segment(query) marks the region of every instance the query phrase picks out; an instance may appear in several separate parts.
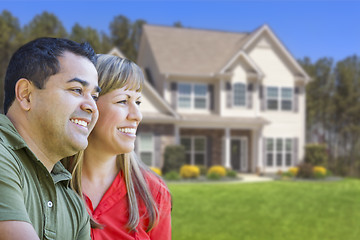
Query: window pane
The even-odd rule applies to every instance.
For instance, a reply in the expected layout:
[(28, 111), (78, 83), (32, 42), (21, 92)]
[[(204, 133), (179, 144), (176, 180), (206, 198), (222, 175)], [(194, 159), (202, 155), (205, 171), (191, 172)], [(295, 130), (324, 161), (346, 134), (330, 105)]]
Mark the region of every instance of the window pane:
[(287, 153), (286, 156), (286, 166), (291, 166), (292, 162), (292, 154), (291, 153)]
[(273, 155), (274, 154), (271, 153), (267, 154), (267, 166), (273, 166)]
[(194, 88), (194, 92), (196, 96), (206, 96), (207, 90), (207, 85), (195, 85)]
[(205, 151), (205, 139), (203, 138), (195, 138), (195, 151)]
[(186, 165), (187, 164), (191, 164), (191, 154), (189, 153), (187, 153), (185, 157), (186, 157), (185, 160)]
[(287, 152), (291, 152), (292, 150), (292, 140), (290, 139), (286, 139), (286, 150)]
[(200, 153), (196, 153), (198, 154), (195, 154), (195, 165), (205, 165), (205, 158), (204, 154)]
[(292, 99), (293, 96), (293, 92), (292, 88), (282, 88), (281, 91), (281, 95), (282, 99)]
[(200, 109), (205, 109), (206, 107), (206, 99), (204, 98), (195, 98), (195, 108)]
[(282, 100), (281, 103), (281, 109), (284, 110), (292, 110), (292, 101), (290, 100)]
[(234, 105), (239, 106), (245, 106), (246, 93), (246, 89), (245, 84), (241, 83), (236, 83), (234, 86)]
[(179, 84), (178, 87), (179, 94), (184, 95), (190, 95), (191, 93), (191, 85), (189, 84)]
[(273, 98), (278, 99), (278, 88), (276, 87), (267, 87), (267, 98)]
[(189, 138), (181, 138), (181, 145), (182, 145), (184, 146), (186, 151), (190, 151), (191, 149), (191, 139)]
[(281, 139), (276, 139), (276, 149), (278, 152), (282, 152), (283, 148), (283, 140)]
[(278, 166), (282, 166), (282, 153), (277, 153), (276, 156), (276, 165)]
[(272, 139), (267, 139), (267, 151), (273, 151), (274, 149), (274, 140)]
[(179, 107), (182, 108), (190, 108), (191, 106), (191, 102), (190, 97), (179, 97)]
[(152, 134), (150, 133), (143, 133), (141, 134), (140, 135), (140, 151), (150, 151), (150, 153), (153, 149), (153, 141)]
[(267, 100), (267, 109), (273, 110), (277, 110), (278, 108), (278, 100)]
[(152, 164), (152, 153), (150, 152), (142, 152), (140, 153), (141, 159), (146, 165), (151, 166)]

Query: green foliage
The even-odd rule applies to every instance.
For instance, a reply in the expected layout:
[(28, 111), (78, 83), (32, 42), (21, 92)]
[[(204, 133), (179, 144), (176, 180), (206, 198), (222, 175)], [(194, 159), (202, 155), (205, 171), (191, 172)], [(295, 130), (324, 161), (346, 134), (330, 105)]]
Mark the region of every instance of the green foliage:
[(238, 174), (237, 172), (231, 169), (227, 169), (226, 174), (226, 176), (232, 178), (236, 178)]
[(178, 172), (176, 171), (171, 171), (169, 172), (164, 175), (164, 178), (167, 180), (180, 180), (180, 176)]
[(184, 165), (185, 161), (185, 150), (184, 146), (180, 145), (169, 145), (165, 147), (164, 158), (164, 164), (162, 170), (164, 174), (171, 171), (175, 171), (179, 172), (182, 165)]
[(313, 178), (314, 174), (313, 176), (313, 165), (309, 163), (304, 162), (300, 164), (299, 163), (297, 177), (302, 178), (308, 179), (309, 178)]
[(201, 176), (205, 176), (207, 172), (207, 167), (204, 165), (196, 165), (200, 170), (200, 174)]
[(81, 43), (82, 42), (88, 42), (94, 48), (95, 52), (100, 53), (102, 52), (102, 48), (101, 41), (98, 31), (96, 29), (89, 27), (84, 28), (79, 25), (80, 24), (75, 24), (73, 27), (69, 38), (74, 41)]
[(324, 144), (307, 144), (305, 147), (305, 162), (309, 163), (315, 166), (315, 165), (324, 166), (326, 167), (327, 165), (327, 157), (328, 159), (327, 152), (327, 146)]
[(219, 180), (223, 177), (217, 172), (210, 172), (207, 174), (207, 178), (211, 180)]

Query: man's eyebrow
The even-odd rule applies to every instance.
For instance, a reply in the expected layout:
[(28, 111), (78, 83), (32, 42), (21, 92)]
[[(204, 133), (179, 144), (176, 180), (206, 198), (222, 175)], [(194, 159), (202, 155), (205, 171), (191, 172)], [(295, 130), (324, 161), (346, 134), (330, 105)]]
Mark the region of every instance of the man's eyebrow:
[[(73, 82), (77, 82), (84, 86), (85, 87), (86, 87), (90, 84), (86, 81), (78, 78), (74, 78), (70, 80), (69, 79), (68, 83)], [(102, 89), (98, 86), (95, 86), (95, 88), (96, 92), (100, 92), (101, 90)]]

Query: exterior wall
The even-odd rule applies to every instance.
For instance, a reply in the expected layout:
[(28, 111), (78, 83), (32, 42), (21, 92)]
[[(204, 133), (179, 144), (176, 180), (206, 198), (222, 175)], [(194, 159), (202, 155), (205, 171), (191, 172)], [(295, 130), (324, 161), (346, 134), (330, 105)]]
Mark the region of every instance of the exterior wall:
[(163, 166), (164, 160), (164, 155), (166, 146), (169, 145), (175, 144), (174, 129), (174, 125), (168, 124), (140, 124), (138, 130), (138, 134), (145, 133), (152, 133), (154, 138), (154, 142), (155, 166), (160, 168)]

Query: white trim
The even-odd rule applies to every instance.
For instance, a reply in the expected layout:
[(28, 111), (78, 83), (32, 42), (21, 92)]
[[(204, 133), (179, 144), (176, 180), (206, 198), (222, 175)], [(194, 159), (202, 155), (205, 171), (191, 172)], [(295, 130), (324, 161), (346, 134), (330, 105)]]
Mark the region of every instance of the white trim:
[[(293, 138), (289, 137), (267, 137), (266, 140), (266, 144), (267, 146), (267, 141), (272, 140), (273, 142), (273, 149), (269, 151), (266, 145), (266, 150), (265, 154), (266, 154), (265, 160), (266, 162), (265, 163), (266, 167), (271, 168), (285, 168), (290, 167), (294, 165), (294, 158), (293, 147), (294, 149), (293, 142), (294, 142)], [(268, 166), (268, 160), (267, 158), (268, 154), (272, 154), (273, 158), (273, 161), (272, 166)], [(287, 152), (291, 154), (291, 160), (290, 165), (286, 165), (286, 156)], [(280, 166), (277, 165), (277, 154), (281, 152), (282, 161)], [(291, 142), (291, 149), (290, 151), (286, 151), (286, 140), (290, 140)], [(277, 146), (277, 140), (279, 140), (279, 138), (282, 142), (282, 150), (278, 151)]]
[[(266, 91), (265, 97), (266, 95), (265, 104), (265, 110), (268, 111), (274, 111), (294, 113), (294, 87), (275, 86), (273, 85), (266, 85), (265, 88), (265, 93)], [(283, 99), (282, 96), (282, 89), (284, 89), (287, 88), (291, 90), (291, 94), (292, 94), (291, 98), (287, 98)], [(268, 88), (276, 88), (278, 92), (278, 95), (276, 99), (273, 97), (269, 97), (268, 90)], [(287, 100), (291, 101), (291, 109), (285, 109), (287, 110), (282, 109), (282, 100)], [(268, 106), (268, 100), (277, 100), (277, 109), (269, 109)]]
[[(138, 149), (138, 153), (141, 159), (141, 153), (145, 152), (146, 153), (151, 153), (151, 166), (155, 166), (155, 141), (154, 134), (150, 132), (142, 132), (139, 134)], [(151, 145), (151, 150), (143, 150), (141, 145), (142, 139), (142, 137), (145, 135), (147, 135), (151, 137), (151, 141), (152, 147)]]
[[(182, 110), (194, 110), (196, 111), (209, 110), (210, 100), (210, 96), (208, 89), (208, 84), (204, 83), (184, 82), (178, 82), (177, 85), (177, 109)], [(206, 91), (206, 95), (204, 96), (199, 96), (195, 94), (195, 87), (197, 86), (201, 86), (205, 87)], [(179, 90), (180, 86), (181, 85), (190, 85), (190, 94), (184, 95), (180, 94)], [(190, 106), (189, 108), (180, 106), (180, 98), (183, 97), (189, 97), (190, 99)], [(205, 100), (205, 108), (196, 108), (195, 106), (195, 102), (196, 98), (206, 99)]]
[[(232, 84), (232, 104), (231, 108), (247, 108), (248, 104), (248, 98), (247, 100), (248, 94), (248, 84), (246, 83), (240, 82), (236, 82)], [(235, 85), (238, 85), (236, 84), (240, 84), (244, 85), (244, 105), (236, 105), (235, 102)]]

